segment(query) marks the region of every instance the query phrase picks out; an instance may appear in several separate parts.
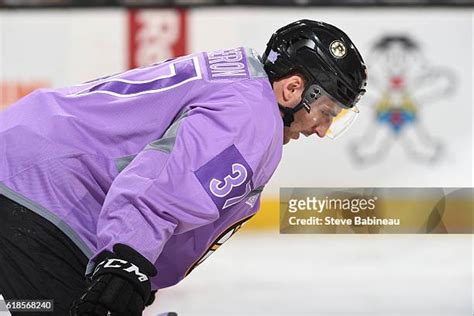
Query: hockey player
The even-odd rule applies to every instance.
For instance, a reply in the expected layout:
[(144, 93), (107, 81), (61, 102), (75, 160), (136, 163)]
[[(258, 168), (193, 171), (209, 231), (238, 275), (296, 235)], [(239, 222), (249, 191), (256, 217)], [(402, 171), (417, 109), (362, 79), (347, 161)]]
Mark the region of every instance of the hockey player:
[(258, 211), (260, 194), (274, 172), (281, 158), (282, 145), (300, 136), (337, 134), (333, 121), (342, 114), (355, 113), (355, 105), (365, 90), (366, 68), (358, 51), (347, 35), (333, 25), (302, 19), (279, 29), (271, 38), (261, 59), (252, 49), (239, 48), (193, 54), (67, 88), (35, 91), (0, 114), (0, 292), (7, 299), (54, 299), (57, 314), (86, 315), (141, 315), (144, 307), (153, 301), (154, 291), (177, 284)]

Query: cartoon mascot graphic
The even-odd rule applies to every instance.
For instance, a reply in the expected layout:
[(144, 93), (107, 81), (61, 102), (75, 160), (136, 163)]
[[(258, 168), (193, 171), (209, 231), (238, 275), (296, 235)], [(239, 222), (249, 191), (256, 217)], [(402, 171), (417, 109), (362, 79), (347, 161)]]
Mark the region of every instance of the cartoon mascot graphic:
[(375, 107), (375, 119), (365, 132), (362, 138), (354, 142), (351, 149), (357, 161), (363, 164), (369, 164), (382, 159), (394, 144), (400, 143), (408, 156), (420, 162), (436, 162), (442, 155), (443, 150), (441, 142), (429, 135), (421, 119), (419, 110), (423, 106), (429, 106), (453, 92), (455, 85), (455, 78), (452, 72), (444, 68), (431, 66), (417, 43), (408, 36), (385, 36), (376, 42), (369, 57), (369, 83), (370, 87), (368, 95), (363, 98)]

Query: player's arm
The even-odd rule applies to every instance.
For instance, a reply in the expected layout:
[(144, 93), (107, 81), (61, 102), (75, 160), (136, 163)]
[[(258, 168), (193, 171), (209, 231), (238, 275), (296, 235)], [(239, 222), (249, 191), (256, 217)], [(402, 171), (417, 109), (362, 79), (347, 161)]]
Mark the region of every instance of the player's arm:
[(107, 195), (98, 221), (97, 232), (98, 254), (93, 262), (95, 269), (92, 279), (92, 285), (81, 299), (76, 302), (74, 308), (79, 316), (84, 312), (99, 309), (98, 316), (108, 310), (125, 311), (129, 315), (141, 313), (150, 294), (150, 278), (156, 274), (153, 264), (160, 254), (167, 240), (174, 234), (179, 234), (213, 222), (219, 217), (219, 212), (234, 203), (236, 198), (243, 194), (251, 181), (252, 171), (234, 143), (241, 137), (239, 129), (224, 116), (216, 115), (203, 108), (192, 110), (173, 125), (162, 138), (148, 145), (122, 172), (114, 181)]

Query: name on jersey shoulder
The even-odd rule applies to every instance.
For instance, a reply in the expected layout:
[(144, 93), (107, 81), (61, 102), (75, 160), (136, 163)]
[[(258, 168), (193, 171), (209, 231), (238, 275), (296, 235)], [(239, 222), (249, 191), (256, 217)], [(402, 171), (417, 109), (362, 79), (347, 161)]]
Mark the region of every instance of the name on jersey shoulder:
[(233, 49), (228, 49), (205, 53), (206, 61), (209, 72), (210, 79), (217, 79), (240, 78), (248, 78), (249, 75), (246, 58), (243, 48), (237, 48)]

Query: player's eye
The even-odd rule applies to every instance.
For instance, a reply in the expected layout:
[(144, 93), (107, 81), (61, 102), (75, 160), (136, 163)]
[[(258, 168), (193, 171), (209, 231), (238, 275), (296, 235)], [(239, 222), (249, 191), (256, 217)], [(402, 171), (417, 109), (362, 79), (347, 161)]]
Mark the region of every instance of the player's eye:
[(329, 112), (325, 110), (321, 110), (321, 113), (325, 116), (329, 118), (332, 118), (332, 116)]

